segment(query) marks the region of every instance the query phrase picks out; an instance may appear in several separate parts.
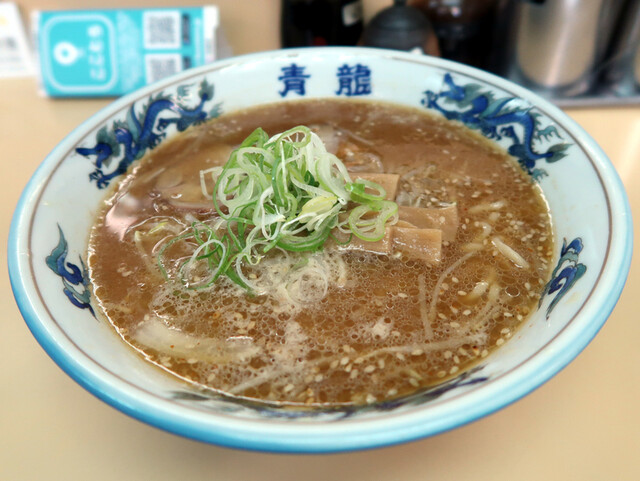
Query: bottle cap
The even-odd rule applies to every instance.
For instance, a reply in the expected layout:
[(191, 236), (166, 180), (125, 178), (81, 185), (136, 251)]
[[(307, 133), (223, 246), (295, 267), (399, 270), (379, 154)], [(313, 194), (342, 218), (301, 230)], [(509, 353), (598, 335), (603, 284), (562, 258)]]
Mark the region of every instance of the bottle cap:
[(419, 9), (406, 5), (406, 0), (395, 0), (393, 5), (383, 10), (374, 16), (365, 29), (361, 42), (364, 46), (404, 50), (411, 50), (418, 48), (426, 52), (429, 38), (433, 33), (429, 22), (425, 15)]

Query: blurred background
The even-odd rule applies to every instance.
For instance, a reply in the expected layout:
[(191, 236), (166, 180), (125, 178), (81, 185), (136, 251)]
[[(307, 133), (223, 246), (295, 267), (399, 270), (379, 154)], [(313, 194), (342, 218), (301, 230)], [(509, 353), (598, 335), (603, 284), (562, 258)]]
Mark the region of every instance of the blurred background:
[[(5, 249), (11, 215), (22, 190), (41, 161), (70, 131), (127, 89), (127, 85), (108, 86), (88, 96), (77, 88), (82, 77), (64, 68), (76, 64), (78, 46), (69, 28), (56, 33), (44, 22), (70, 9), (197, 7), (212, 5), (217, 15), (192, 9), (177, 18), (200, 18), (213, 28), (200, 32), (203, 52), (170, 51), (172, 42), (163, 35), (172, 25), (161, 19), (155, 24), (155, 42), (165, 42), (170, 58), (132, 63), (145, 70), (130, 73), (142, 82), (217, 58), (297, 45), (364, 44), (442, 56), (492, 71), (539, 92), (557, 103), (599, 143), (616, 167), (626, 187), (634, 213), (640, 208), (640, 107), (638, 103), (638, 0), (410, 0), (394, 3), (390, 0), (220, 0), (213, 2), (162, 0), (21, 0), (15, 3), (0, 2), (0, 158), (4, 163), (0, 213), (0, 241)], [(0, 304), (3, 313), (0, 358), (0, 480), (31, 480), (196, 479), (219, 480), (492, 480), (600, 480), (635, 481), (640, 479), (638, 448), (640, 444), (640, 351), (637, 347), (640, 274), (636, 259), (620, 301), (599, 335), (573, 363), (535, 392), (507, 408), (467, 426), (422, 441), (373, 451), (322, 456), (294, 456), (251, 453), (206, 445), (168, 434), (129, 418), (91, 396), (71, 380), (47, 356), (27, 330), (13, 299), (7, 274), (0, 278)], [(39, 82), (40, 66), (29, 61), (36, 57), (62, 59), (59, 70), (50, 71)], [(109, 75), (98, 57), (87, 78), (94, 88)], [(86, 47), (102, 53), (101, 29), (93, 29)], [(132, 26), (120, 33), (121, 43), (127, 46), (126, 35), (134, 30)], [(24, 29), (17, 28), (13, 16), (23, 22)], [(54, 33), (61, 36), (53, 46), (51, 40)], [(135, 54), (131, 47), (120, 55)], [(42, 11), (33, 24), (31, 16)], [(29, 46), (38, 46), (37, 56)]]
[[(55, 59), (74, 64), (73, 55), (89, 46), (90, 37), (83, 39), (67, 27), (66, 50), (53, 51), (54, 47), (60, 47), (60, 33), (46, 26), (46, 12), (51, 11), (69, 16), (69, 9), (150, 8), (213, 6), (216, 19), (189, 26), (193, 35), (203, 35), (202, 46), (208, 53), (200, 60), (182, 51), (182, 65), (156, 62), (156, 74), (146, 76), (149, 82), (179, 70), (211, 61), (216, 58), (284, 47), (331, 45), (364, 45), (404, 50), (443, 57), (490, 71), (528, 87), (564, 106), (616, 105), (637, 102), (640, 92), (640, 0), (395, 0), (222, 0), (212, 4), (195, 1), (180, 5), (170, 0), (133, 2), (123, 1), (24, 0), (16, 4), (24, 21), (26, 34), (37, 58), (46, 66), (48, 57), (64, 55)], [(7, 41), (7, 28), (0, 25), (0, 73), (11, 70), (8, 59), (17, 46)], [(169, 33), (181, 26), (167, 21), (137, 27), (153, 34)], [(56, 74), (41, 69), (35, 59), (32, 73)], [(122, 27), (122, 21), (117, 26), (118, 34), (131, 31)], [(116, 50), (125, 51), (124, 45), (116, 45)], [(70, 89), (67, 94), (78, 95)]]

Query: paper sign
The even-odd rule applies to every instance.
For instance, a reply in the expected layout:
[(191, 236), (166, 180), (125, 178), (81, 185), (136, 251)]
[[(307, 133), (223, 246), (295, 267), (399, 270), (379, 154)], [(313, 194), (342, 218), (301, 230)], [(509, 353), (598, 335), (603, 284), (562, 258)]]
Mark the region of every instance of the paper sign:
[(218, 24), (218, 11), (216, 7), (190, 8), (132, 9), (83, 11), (42, 11), (34, 14), (34, 26), (36, 30), (40, 63), (41, 81), (45, 93), (54, 96), (113, 96), (123, 94), (186, 69), (213, 61), (215, 57), (215, 35)]
[(34, 70), (32, 56), (27, 41), (22, 21), (17, 6), (13, 3), (0, 2), (0, 77), (30, 76), (34, 74)]

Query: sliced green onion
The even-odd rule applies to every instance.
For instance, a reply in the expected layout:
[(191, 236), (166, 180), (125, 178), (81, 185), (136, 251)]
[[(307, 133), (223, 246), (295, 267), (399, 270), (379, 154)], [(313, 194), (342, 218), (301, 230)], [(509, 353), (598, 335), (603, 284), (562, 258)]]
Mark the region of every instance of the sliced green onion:
[[(194, 222), (188, 231), (169, 240), (159, 251), (158, 264), (165, 278), (176, 277), (189, 289), (200, 289), (210, 286), (223, 275), (249, 291), (254, 291), (255, 287), (243, 271), (245, 267), (255, 265), (273, 248), (296, 252), (315, 251), (322, 249), (334, 228), (349, 234), (349, 242), (353, 235), (370, 242), (383, 239), (387, 225), (397, 219), (397, 204), (384, 200), (386, 193), (384, 188), (376, 183), (361, 179), (353, 183), (344, 164), (334, 155), (328, 152), (320, 138), (307, 127), (299, 126), (270, 137), (260, 128), (251, 133), (231, 155), (225, 166), (201, 170), (200, 181), (204, 195), (212, 198), (213, 204), (220, 218), (214, 222), (212, 227), (202, 222)], [(172, 271), (171, 277), (166, 262), (168, 250), (177, 243), (183, 243), (182, 247), (191, 251)], [(196, 278), (205, 268), (210, 271), (205, 279)], [(214, 187), (210, 195), (207, 188), (212, 182)]]
[[(357, 179), (356, 182), (346, 184), (346, 188), (351, 194), (351, 200), (355, 202), (365, 203), (366, 204), (380, 200), (384, 200), (387, 194), (385, 189), (380, 185), (371, 181), (363, 179)], [(373, 194), (366, 192), (367, 188), (378, 192), (377, 194)]]
[[(384, 236), (387, 222), (393, 217), (397, 215), (398, 207), (396, 203), (391, 201), (383, 200), (371, 205), (361, 205), (354, 208), (350, 213), (348, 219), (348, 224), (352, 233), (362, 240), (373, 242), (381, 240)], [(370, 214), (375, 213), (375, 215)]]

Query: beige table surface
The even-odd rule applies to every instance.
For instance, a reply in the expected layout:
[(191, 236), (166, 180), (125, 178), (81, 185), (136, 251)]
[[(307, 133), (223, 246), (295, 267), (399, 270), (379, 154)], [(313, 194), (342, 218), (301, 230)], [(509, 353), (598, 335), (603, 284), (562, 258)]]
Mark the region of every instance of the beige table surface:
[[(308, 456), (273, 455), (239, 451), (198, 443), (152, 428), (126, 416), (84, 391), (54, 364), (31, 336), (14, 302), (7, 275), (6, 256), (1, 255), (0, 304), (2, 310), (0, 338), (0, 481), (42, 480), (89, 481), (114, 480), (376, 480), (587, 480), (640, 481), (640, 267), (636, 255), (627, 285), (613, 314), (597, 337), (575, 361), (540, 389), (501, 411), (469, 425), (435, 437), (395, 447), (338, 455)], [(0, 241), (5, 252), (11, 214), (23, 187), (42, 159), (68, 132), (108, 102), (101, 100), (54, 100), (38, 97), (34, 79), (0, 80), (0, 157), (3, 167), (0, 191)], [(568, 111), (600, 144), (616, 166), (627, 189), (634, 214), (640, 213), (640, 107)], [(277, 47), (277, 0), (255, 0), (250, 3), (259, 14), (243, 16), (249, 2), (219, 1), (224, 25), (235, 54)], [(72, 2), (42, 0), (36, 7), (69, 6)], [(380, 2), (365, 2), (367, 17)]]

